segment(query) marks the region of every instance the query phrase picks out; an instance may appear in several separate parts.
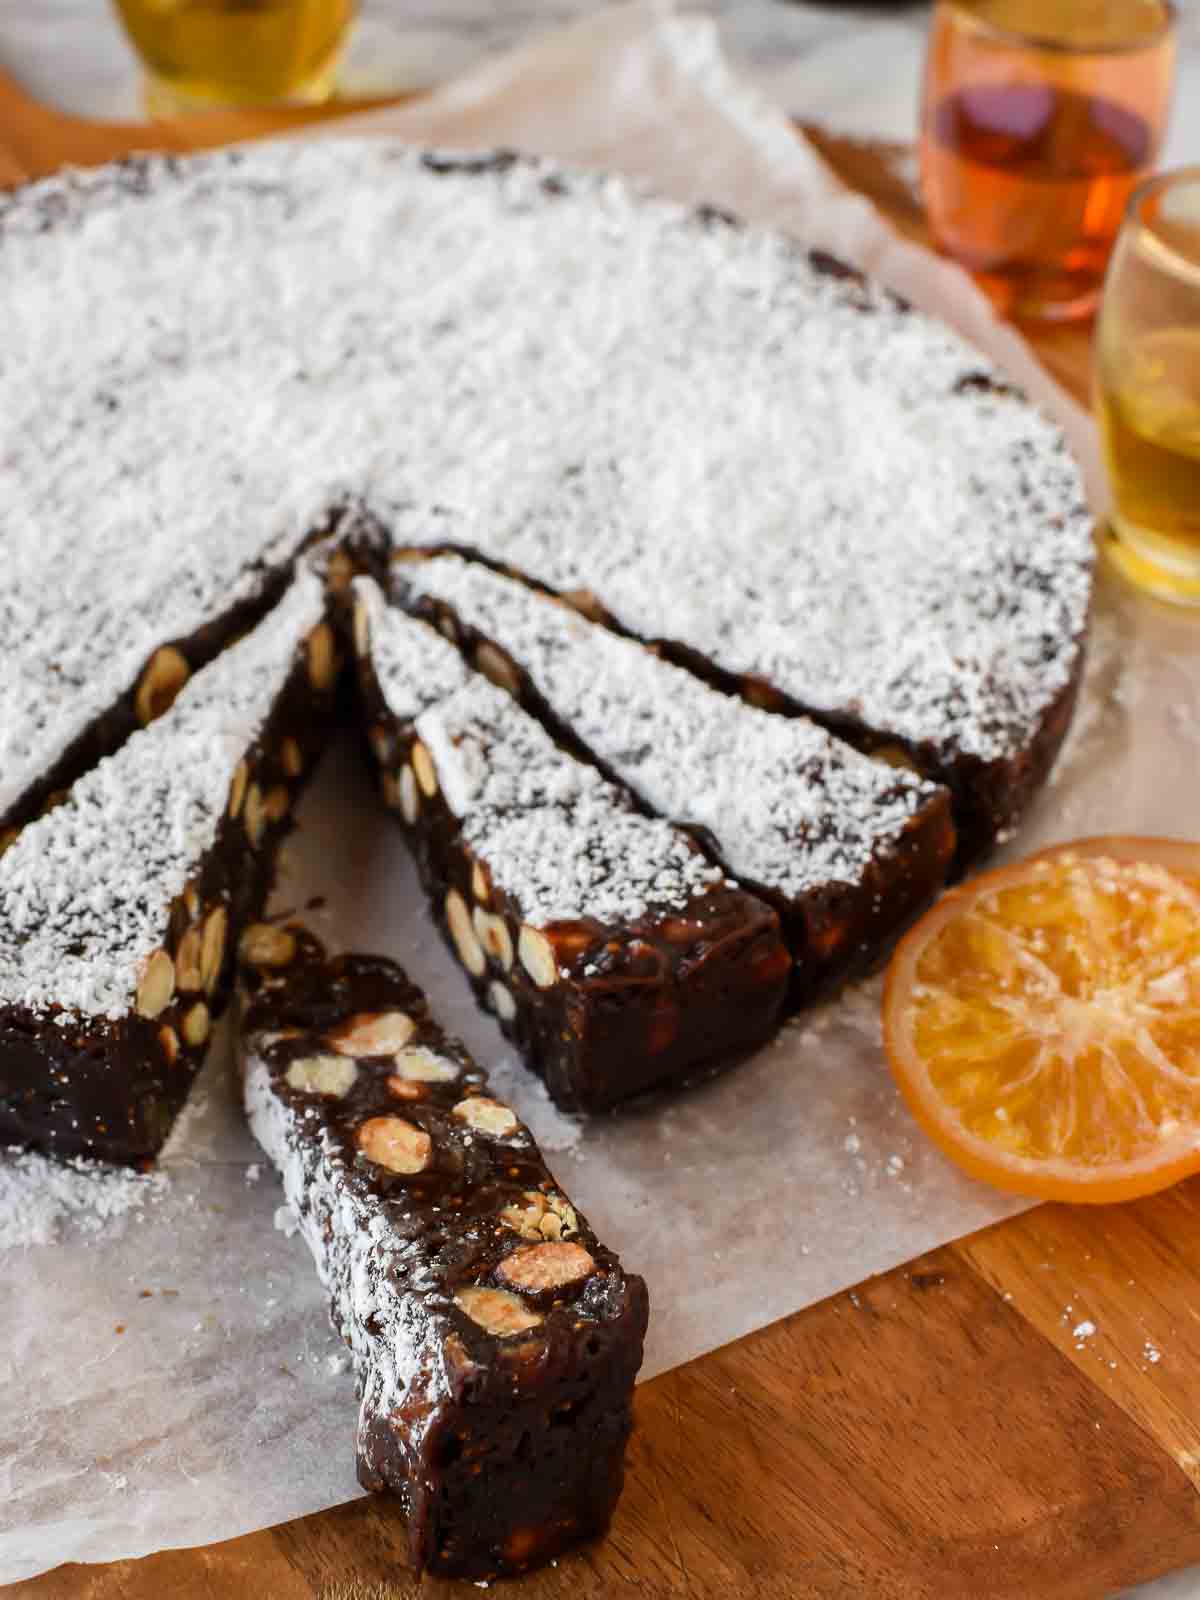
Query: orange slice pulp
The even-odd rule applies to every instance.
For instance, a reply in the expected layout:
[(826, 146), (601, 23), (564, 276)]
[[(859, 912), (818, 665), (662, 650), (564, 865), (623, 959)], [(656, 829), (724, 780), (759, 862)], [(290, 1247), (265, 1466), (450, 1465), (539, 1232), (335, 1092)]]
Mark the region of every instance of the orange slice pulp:
[(901, 941), (887, 971), (883, 1007), (884, 1039), (893, 1073), (917, 1121), (949, 1157), (971, 1174), (1004, 1189), (1048, 1199), (1104, 1204), (1155, 1192), (1200, 1169), (1200, 843), (1113, 836), (1076, 842), (979, 876), (946, 894)]

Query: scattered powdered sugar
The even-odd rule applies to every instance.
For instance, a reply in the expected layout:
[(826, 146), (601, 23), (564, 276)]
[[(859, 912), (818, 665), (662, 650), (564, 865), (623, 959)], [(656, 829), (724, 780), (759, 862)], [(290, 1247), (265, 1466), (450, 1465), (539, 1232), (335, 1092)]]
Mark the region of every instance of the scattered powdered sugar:
[(1087, 659), (1075, 711), (1050, 777), (1051, 785), (1061, 784), (1074, 771), (1077, 761), (1091, 751), (1095, 737), (1126, 709), (1129, 643), (1117, 617), (1100, 611), (1092, 620), (1087, 640)]
[(1086, 614), (1093, 551), (1078, 475), (1057, 429), (1018, 396), (996, 389), (984, 358), (948, 330), (877, 289), (818, 270), (792, 240), (647, 197), (613, 177), (565, 175), (538, 161), (434, 158), (379, 140), (275, 144), (185, 160), (153, 157), (49, 180), (0, 199), (0, 291), (8, 314), (0, 368), (0, 533), (7, 569), (0, 609), (0, 812), (127, 688), (155, 644), (188, 633), (260, 584), (332, 510), (354, 499), (408, 542), (470, 545), (560, 588), (590, 587), (630, 631), (686, 641), (730, 671), (759, 673), (800, 702), (954, 754), (1007, 755), (1023, 747), (1072, 671)]
[(1081, 1347), (1084, 1342), (1094, 1336), (1097, 1331), (1097, 1325), (1091, 1319), (1084, 1319), (1076, 1324), (1072, 1330), (1072, 1336), (1077, 1342), (1077, 1348)]
[(282, 602), (255, 630), (190, 679), (168, 712), (132, 736), (122, 748), (80, 779), (59, 806), (26, 827), (0, 859), (0, 999), (39, 1012), (56, 1007), (84, 1015), (120, 1018), (130, 1009), (143, 961), (163, 942), (172, 905), (217, 837), (234, 770), (258, 734), (294, 664), (299, 644), (324, 613), (323, 587), (312, 572), (301, 572)]
[(514, 1055), (505, 1055), (489, 1064), (488, 1077), (491, 1094), (504, 1103), (515, 1105), (542, 1153), (559, 1153), (576, 1150), (583, 1140), (584, 1125), (583, 1120), (562, 1111), (555, 1106), (544, 1083), (520, 1064)]
[(763, 711), (705, 684), (690, 673), (487, 567), (450, 555), (398, 569), (410, 593), (445, 601), (461, 621), (504, 649), (525, 672), (555, 718), (659, 815), (709, 828), (728, 871), (792, 898), (831, 882), (858, 883), (875, 858), (895, 846), (914, 815), (938, 793), (934, 786), (857, 753), (809, 721)]
[(1195, 704), (1178, 701), (1171, 704), (1167, 709), (1167, 718), (1173, 732), (1193, 743), (1200, 745), (1200, 711)]
[[(414, 729), (431, 756), (443, 796), (458, 819), (463, 839), (490, 869), (493, 881), (517, 902), (524, 920), (540, 925), (587, 916), (614, 924), (629, 922), (656, 908), (681, 909), (722, 879), (685, 834), (662, 820), (648, 818), (635, 811), (627, 795), (608, 782), (596, 769), (567, 755), (533, 717), (487, 679), (468, 670), (460, 687), (437, 669), (431, 681), (445, 681), (451, 692), (431, 703), (422, 687), (423, 708)], [(422, 681), (425, 662), (452, 648), (427, 623), (372, 602), (368, 643), (380, 691), (389, 707), (412, 707), (414, 681)]]
[(1158, 1364), (1162, 1359), (1160, 1350), (1148, 1339), (1144, 1344), (1143, 1349), (1143, 1357), (1149, 1364), (1154, 1365)]
[(100, 1232), (107, 1223), (141, 1210), (148, 1201), (164, 1193), (171, 1180), (162, 1170), (146, 1175), (124, 1169), (107, 1167), (76, 1160), (51, 1160), (35, 1153), (9, 1150), (0, 1152), (0, 1250), (54, 1243), (69, 1222), (87, 1234)]

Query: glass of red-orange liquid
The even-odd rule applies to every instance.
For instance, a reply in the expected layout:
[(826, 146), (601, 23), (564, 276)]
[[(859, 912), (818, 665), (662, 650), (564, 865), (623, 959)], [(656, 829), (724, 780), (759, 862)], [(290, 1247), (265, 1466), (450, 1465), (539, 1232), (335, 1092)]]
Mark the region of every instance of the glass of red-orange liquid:
[(1169, 110), (1175, 59), (1175, 12), (1170, 0), (939, 0), (933, 18), (923, 93), (921, 140), (922, 185), (929, 222), (938, 248), (970, 270), (1003, 314), (1017, 318), (1068, 319), (1087, 315), (1095, 308), (1108, 259), (1130, 194), (1155, 165)]

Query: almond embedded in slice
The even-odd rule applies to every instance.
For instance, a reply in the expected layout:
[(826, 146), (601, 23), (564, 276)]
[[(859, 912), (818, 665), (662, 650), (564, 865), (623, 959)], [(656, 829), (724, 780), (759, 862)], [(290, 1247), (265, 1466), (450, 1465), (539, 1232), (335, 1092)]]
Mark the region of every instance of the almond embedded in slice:
[(513, 664), (506, 654), (488, 641), (482, 641), (475, 650), (474, 666), (494, 684), (503, 689), (515, 697), (519, 696), (520, 684), (518, 674)]
[(262, 792), (258, 784), (252, 782), (247, 790), (244, 807), (244, 824), (250, 844), (255, 847), (260, 843), (266, 824), (266, 817)]
[(490, 913), (481, 906), (476, 906), (473, 913), (473, 924), (476, 935), (485, 952), (506, 973), (513, 964), (514, 954), (512, 938), (504, 919), (500, 916)]
[(511, 1023), (516, 1017), (516, 1002), (510, 990), (502, 983), (494, 979), (488, 986), (487, 999), (489, 1006), (502, 1021)]
[(215, 989), (223, 966), (228, 919), (225, 906), (219, 904), (213, 908), (204, 924), (201, 959), (201, 978), (204, 989), (211, 995)]
[(353, 637), (356, 654), (360, 659), (365, 660), (369, 653), (370, 643), (370, 621), (368, 609), (362, 598), (355, 600), (353, 611)]
[(381, 1056), (392, 1055), (401, 1050), (413, 1036), (416, 1026), (411, 1016), (404, 1012), (396, 1010), (387, 1012), (355, 1014), (328, 1037), (331, 1047), (340, 1054), (351, 1056)]
[(405, 764), (400, 773), (399, 788), (400, 810), (405, 822), (410, 826), (414, 825), (418, 817), (420, 805), (418, 787), (412, 766)]
[(392, 1115), (372, 1117), (359, 1127), (356, 1137), (360, 1149), (369, 1160), (391, 1172), (404, 1176), (413, 1176), (425, 1170), (431, 1160), (432, 1146), (429, 1135), (405, 1119)]
[(522, 966), (536, 985), (544, 989), (552, 987), (558, 981), (558, 969), (553, 946), (545, 935), (528, 924), (524, 924), (519, 932), (518, 953)]
[(288, 777), (297, 778), (302, 774), (304, 767), (304, 756), (300, 745), (294, 737), (286, 736), (283, 741), (280, 750), (280, 762), (284, 772)]
[(496, 1272), (504, 1282), (531, 1293), (543, 1292), (581, 1281), (594, 1270), (595, 1264), (589, 1252), (577, 1244), (558, 1241), (519, 1247), (502, 1261)]
[(143, 672), (135, 696), (135, 713), (143, 727), (155, 720), (168, 710), (190, 676), (190, 667), (185, 657), (175, 646), (167, 645), (156, 650)]
[(421, 1083), (438, 1083), (452, 1081), (460, 1076), (460, 1067), (448, 1059), (423, 1046), (417, 1045), (398, 1050), (394, 1057), (394, 1074), (398, 1079)]
[(337, 676), (338, 667), (336, 645), (333, 632), (328, 623), (322, 622), (310, 633), (307, 643), (307, 664), (310, 681), (317, 692), (325, 692), (332, 688)]
[(432, 798), (438, 793), (438, 781), (433, 761), (426, 746), (418, 740), (414, 743), (411, 753), (412, 764), (420, 788), (427, 797)]
[(202, 937), (200, 928), (192, 927), (187, 930), (180, 941), (175, 954), (175, 967), (177, 986), (185, 993), (198, 991), (202, 986), (201, 968), (202, 954)]
[(285, 1076), (286, 1083), (297, 1092), (343, 1098), (353, 1086), (358, 1076), (358, 1067), (354, 1061), (338, 1055), (321, 1055), (294, 1060), (289, 1064)]
[(455, 1302), (468, 1318), (493, 1336), (501, 1338), (527, 1331), (539, 1325), (545, 1319), (529, 1307), (516, 1295), (503, 1290), (476, 1286), (469, 1286), (459, 1290), (455, 1296)]
[(230, 818), (236, 820), (241, 811), (249, 780), (249, 771), (247, 763), (243, 760), (238, 765), (234, 772), (229, 793), (228, 814)]
[(295, 936), (289, 929), (266, 923), (255, 923), (246, 928), (239, 942), (239, 954), (244, 961), (256, 967), (281, 968), (289, 965), (296, 956), (298, 947)]
[(481, 946), (475, 934), (470, 913), (463, 897), (457, 889), (451, 889), (446, 896), (445, 909), (447, 924), (460, 960), (468, 972), (475, 977), (482, 976), (486, 968), (486, 959)]
[(165, 950), (159, 949), (150, 956), (144, 965), (138, 987), (135, 1007), (141, 1016), (152, 1019), (160, 1015), (173, 998), (175, 986), (175, 968), (171, 957)]
[(202, 1001), (197, 1001), (184, 1015), (181, 1025), (181, 1032), (186, 1043), (196, 1049), (206, 1042), (210, 1029), (210, 1015), (207, 1005)]
[(499, 1138), (508, 1137), (520, 1127), (519, 1120), (510, 1108), (485, 1096), (473, 1096), (461, 1101), (453, 1107), (453, 1115), (475, 1131)]

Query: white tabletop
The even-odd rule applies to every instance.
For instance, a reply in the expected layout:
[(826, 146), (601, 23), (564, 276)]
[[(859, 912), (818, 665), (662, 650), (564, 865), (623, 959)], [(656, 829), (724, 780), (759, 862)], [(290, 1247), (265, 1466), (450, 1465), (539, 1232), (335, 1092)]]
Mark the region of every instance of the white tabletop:
[[(848, 136), (908, 142), (914, 135), (918, 85), (928, 11), (925, 5), (879, 7), (805, 4), (802, 0), (713, 0), (731, 53), (788, 111)], [(513, 0), (500, 8), (484, 0), (364, 0), (342, 71), (346, 93), (375, 94), (427, 86), (449, 78), (487, 55), (596, 8), (597, 0)], [(40, 98), (82, 115), (123, 120), (141, 116), (139, 70), (105, 0), (0, 0), (0, 62)], [(1200, 163), (1200, 0), (1180, 0), (1180, 71), (1173, 118), (1162, 164)], [(1137, 1590), (1138, 1600), (1200, 1600), (1200, 1570), (1191, 1570)]]

